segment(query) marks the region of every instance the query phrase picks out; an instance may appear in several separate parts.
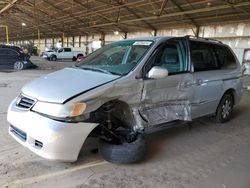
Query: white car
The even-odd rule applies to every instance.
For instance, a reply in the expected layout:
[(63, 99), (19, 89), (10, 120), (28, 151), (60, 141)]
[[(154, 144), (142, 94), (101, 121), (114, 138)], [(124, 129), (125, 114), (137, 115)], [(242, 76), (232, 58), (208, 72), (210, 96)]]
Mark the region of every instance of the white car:
[(55, 61), (59, 59), (66, 60), (71, 60), (76, 61), (78, 57), (83, 56), (83, 52), (79, 51), (72, 51), (71, 48), (61, 48), (56, 51), (48, 51), (46, 54), (45, 53), (43, 57), (51, 61)]

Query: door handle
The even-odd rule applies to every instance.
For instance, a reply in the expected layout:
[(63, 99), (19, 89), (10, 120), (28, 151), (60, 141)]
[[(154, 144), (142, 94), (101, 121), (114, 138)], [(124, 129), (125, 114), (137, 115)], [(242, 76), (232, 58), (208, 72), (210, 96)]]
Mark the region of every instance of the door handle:
[(180, 83), (179, 88), (188, 88), (194, 85), (195, 85), (199, 86), (205, 83), (204, 82), (202, 79), (198, 79), (194, 81), (190, 80)]
[(180, 88), (188, 88), (192, 86), (193, 84), (194, 86), (194, 82), (190, 80), (183, 82), (180, 84)]

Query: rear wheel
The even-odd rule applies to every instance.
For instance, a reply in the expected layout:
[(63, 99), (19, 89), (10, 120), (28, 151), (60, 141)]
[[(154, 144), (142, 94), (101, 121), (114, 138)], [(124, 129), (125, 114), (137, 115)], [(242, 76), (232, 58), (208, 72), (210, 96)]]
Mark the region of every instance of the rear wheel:
[(233, 96), (231, 94), (227, 93), (225, 93), (220, 102), (218, 108), (217, 106), (216, 117), (217, 122), (222, 123), (224, 123), (230, 120), (232, 115), (234, 102), (233, 100)]
[(77, 59), (75, 56), (71, 59), (74, 61), (78, 60)]
[(14, 63), (14, 70), (23, 70), (24, 68), (24, 66), (23, 62), (19, 61), (18, 61)]

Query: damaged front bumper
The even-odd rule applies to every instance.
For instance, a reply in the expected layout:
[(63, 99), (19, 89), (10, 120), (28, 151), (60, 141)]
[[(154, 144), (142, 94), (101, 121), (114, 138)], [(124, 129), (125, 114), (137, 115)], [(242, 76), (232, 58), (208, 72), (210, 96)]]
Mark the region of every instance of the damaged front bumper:
[(94, 123), (69, 123), (56, 121), (40, 115), (34, 112), (30, 111), (24, 111), (17, 108), (16, 109), (14, 101), (10, 105), (8, 110), (7, 119), (10, 124), (9, 129), (9, 134), (22, 145), (28, 148), (35, 153), (40, 156), (47, 159), (72, 162), (77, 160), (78, 155), (84, 142), (90, 133), (98, 124)]

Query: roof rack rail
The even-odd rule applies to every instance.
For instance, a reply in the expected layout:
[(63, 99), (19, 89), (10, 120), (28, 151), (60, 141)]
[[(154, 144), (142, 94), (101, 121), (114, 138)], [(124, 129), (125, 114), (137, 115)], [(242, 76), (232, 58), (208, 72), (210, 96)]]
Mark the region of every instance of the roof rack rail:
[(190, 38), (193, 37), (191, 38), (201, 39), (209, 41), (219, 42), (217, 43), (224, 44), (222, 42), (216, 39), (211, 38), (207, 38), (201, 37), (191, 35), (187, 35), (184, 37), (188, 37)]

